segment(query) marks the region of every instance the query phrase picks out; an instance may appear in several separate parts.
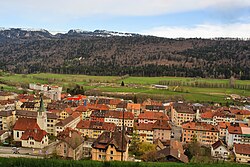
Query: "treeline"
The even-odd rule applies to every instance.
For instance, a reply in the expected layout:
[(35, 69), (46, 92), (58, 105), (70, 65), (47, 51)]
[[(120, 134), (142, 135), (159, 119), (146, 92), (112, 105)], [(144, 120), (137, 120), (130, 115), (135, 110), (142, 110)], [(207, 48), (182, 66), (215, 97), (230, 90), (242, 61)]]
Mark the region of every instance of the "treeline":
[(162, 80), (164, 81), (159, 81), (160, 86), (161, 85), (174, 86), (188, 86), (192, 87), (209, 88), (233, 88), (237, 89), (250, 90), (250, 84), (244, 85), (246, 84), (235, 84), (231, 85), (228, 83), (213, 83), (197, 81), (193, 82), (179, 81), (175, 81), (169, 80), (171, 81)]

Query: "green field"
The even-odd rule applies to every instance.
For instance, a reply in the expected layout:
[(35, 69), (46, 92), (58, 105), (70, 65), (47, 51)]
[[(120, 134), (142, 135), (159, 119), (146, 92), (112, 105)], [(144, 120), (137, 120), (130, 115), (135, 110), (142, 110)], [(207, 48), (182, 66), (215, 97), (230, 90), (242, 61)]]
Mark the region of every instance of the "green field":
[[(226, 97), (230, 94), (237, 94), (245, 97), (250, 96), (250, 89), (223, 88), (210, 88), (206, 87), (184, 86), (177, 86), (181, 82), (186, 84), (197, 83), (225, 84), (229, 83), (229, 79), (214, 79), (194, 78), (172, 77), (132, 77), (128, 76), (124, 77), (112, 76), (95, 76), (79, 75), (59, 74), (41, 73), (39, 74), (7, 74), (0, 76), (1, 85), (3, 86), (5, 90), (14, 91), (16, 90), (16, 87), (27, 87), (29, 83), (36, 83), (58, 85), (63, 86), (65, 91), (67, 87), (71, 87), (74, 83), (75, 84), (83, 85), (85, 90), (91, 91), (92, 90), (96, 90), (100, 92), (106, 92), (111, 94), (142, 94), (145, 96), (152, 97), (155, 95), (163, 97), (161, 98), (171, 99), (176, 96), (188, 101), (197, 102), (209, 102), (226, 103), (225, 97)], [(159, 84), (160, 81), (171, 81), (173, 85), (176, 81), (177, 82), (176, 86), (170, 86), (168, 90), (158, 89), (152, 88), (152, 84)], [(250, 86), (250, 80), (235, 80), (235, 84), (244, 85)], [(123, 80), (126, 85), (122, 88), (120, 84)]]
[(160, 162), (149, 163), (143, 162), (117, 162), (119, 161), (108, 162), (86, 161), (74, 161), (70, 160), (52, 159), (34, 159), (14, 158), (0, 158), (0, 166), (3, 167), (84, 167), (122, 167), (173, 167), (211, 167), (209, 166), (218, 167), (246, 167), (250, 166), (246, 164), (232, 163), (221, 163), (223, 162), (217, 163), (207, 163), (209, 164), (203, 163), (199, 164), (197, 163), (193, 163), (185, 164), (181, 163), (165, 162), (166, 163)]

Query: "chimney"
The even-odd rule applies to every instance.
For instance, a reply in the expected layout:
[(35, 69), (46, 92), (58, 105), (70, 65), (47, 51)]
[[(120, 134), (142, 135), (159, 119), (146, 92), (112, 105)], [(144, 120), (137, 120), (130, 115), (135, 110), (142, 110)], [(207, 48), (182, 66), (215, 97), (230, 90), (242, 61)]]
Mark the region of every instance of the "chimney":
[(72, 135), (72, 132), (70, 130), (69, 132), (69, 136), (71, 139)]
[(180, 158), (180, 152), (178, 148), (178, 156), (177, 154), (178, 158)]

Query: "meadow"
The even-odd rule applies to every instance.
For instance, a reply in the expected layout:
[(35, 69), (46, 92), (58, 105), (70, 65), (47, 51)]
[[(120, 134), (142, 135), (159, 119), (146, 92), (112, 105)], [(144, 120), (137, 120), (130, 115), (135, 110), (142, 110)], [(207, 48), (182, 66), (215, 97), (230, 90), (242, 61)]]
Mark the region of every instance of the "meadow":
[[(34, 74), (6, 74), (0, 76), (0, 87), (2, 86), (5, 90), (21, 92), (16, 88), (21, 87), (28, 87), (28, 83), (36, 83), (58, 85), (63, 86), (64, 91), (68, 88), (76, 84), (82, 85), (86, 91), (91, 91), (93, 90), (101, 92), (109, 93), (112, 95), (125, 93), (124, 94), (140, 95), (143, 94), (143, 96), (154, 97), (154, 95), (161, 96), (161, 99), (181, 99), (193, 102), (225, 103), (229, 102), (233, 102), (225, 100), (226, 97), (231, 94), (236, 94), (247, 97), (250, 96), (250, 89), (247, 88), (250, 87), (250, 80), (235, 80), (235, 84), (240, 85), (247, 86), (243, 89), (235, 88), (228, 87), (229, 79), (213, 79), (195, 78), (173, 77), (143, 77), (121, 76), (93, 76), (81, 75), (59, 74), (44, 73)], [(152, 87), (152, 85), (162, 83), (160, 82), (171, 83), (168, 89), (157, 89)], [(203, 83), (216, 85), (216, 84), (221, 87), (206, 87), (206, 85), (202, 85)], [(121, 86), (122, 80), (125, 84), (125, 86)]]
[(169, 162), (139, 162), (121, 162), (117, 161), (109, 162), (102, 162), (85, 160), (77, 161), (68, 160), (54, 159), (39, 159), (17, 158), (0, 158), (0, 166), (7, 167), (64, 167), (68, 166), (73, 167), (80, 167), (84, 166), (91, 167), (122, 167), (120, 166), (127, 167), (202, 167), (211, 167), (209, 166), (218, 167), (246, 167), (250, 166), (246, 164), (230, 163), (226, 163), (221, 162), (217, 163), (207, 163), (209, 164), (203, 163), (188, 163), (188, 164)]

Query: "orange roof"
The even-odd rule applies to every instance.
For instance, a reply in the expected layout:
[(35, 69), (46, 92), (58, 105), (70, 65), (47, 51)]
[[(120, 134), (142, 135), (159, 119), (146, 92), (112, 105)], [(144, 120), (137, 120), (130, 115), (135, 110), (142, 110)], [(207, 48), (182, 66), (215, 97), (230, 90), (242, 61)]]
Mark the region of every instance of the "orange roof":
[(105, 111), (109, 110), (109, 107), (107, 105), (101, 104), (89, 104), (86, 106), (90, 109), (97, 110), (105, 110), (103, 111), (107, 110)]
[(128, 103), (127, 105), (127, 109), (129, 109), (140, 110), (141, 106), (141, 104)]
[(75, 110), (75, 111), (82, 112), (86, 112), (88, 109), (88, 107), (83, 105), (78, 106)]
[(184, 129), (194, 130), (205, 131), (211, 131), (218, 132), (218, 129), (214, 126), (213, 125), (201, 122), (190, 122), (183, 124), (182, 127)]
[(169, 120), (168, 116), (166, 115), (162, 112), (156, 112), (146, 111), (148, 112), (141, 113), (139, 114), (138, 119), (142, 119), (155, 120)]
[(109, 104), (112, 105), (116, 105), (120, 103), (121, 101), (121, 99), (111, 99)]
[(210, 111), (206, 111), (208, 112), (205, 112), (201, 114), (201, 118), (206, 119), (212, 119), (214, 114), (214, 112)]
[(80, 117), (81, 113), (79, 112), (74, 112), (71, 116), (74, 118)]
[(230, 126), (230, 122), (219, 122), (218, 124), (218, 128), (221, 129), (228, 129), (226, 128)]
[(65, 108), (65, 110), (70, 116), (73, 112), (74, 111), (70, 108)]
[(153, 124), (141, 123), (135, 123), (134, 125), (135, 129), (139, 130), (143, 130), (152, 131), (153, 129)]
[(22, 135), (21, 140), (29, 140), (27, 139), (32, 138), (36, 141), (37, 141), (41, 142), (43, 138), (43, 137), (47, 135), (47, 132), (43, 130), (39, 129), (35, 129), (31, 130), (29, 129), (25, 131)]
[(237, 126), (229, 126), (228, 128), (228, 132), (231, 134), (242, 134), (241, 127)]
[(28, 118), (19, 118), (16, 122), (14, 126), (13, 130), (17, 130), (24, 131), (28, 129), (40, 129), (40, 128), (37, 123), (37, 120), (36, 119)]
[(250, 155), (250, 144), (237, 144), (235, 143), (234, 145), (235, 151), (237, 154), (241, 154)]
[(231, 112), (237, 115), (250, 115), (250, 111), (248, 110), (240, 110), (234, 109), (236, 110), (230, 110)]

